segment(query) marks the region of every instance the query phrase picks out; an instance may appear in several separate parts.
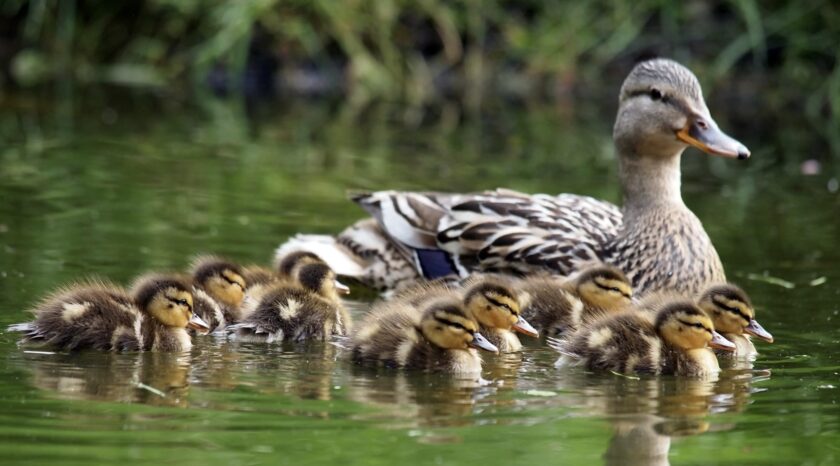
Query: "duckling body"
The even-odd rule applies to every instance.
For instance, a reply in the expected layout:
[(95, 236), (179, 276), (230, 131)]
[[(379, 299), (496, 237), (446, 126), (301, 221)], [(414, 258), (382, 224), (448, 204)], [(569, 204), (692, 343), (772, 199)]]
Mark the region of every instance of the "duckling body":
[[(362, 264), (358, 278), (374, 285), (400, 284), (408, 263), (418, 277), (435, 278), (455, 273), (463, 277), (470, 271), (508, 271), (525, 275), (542, 271), (560, 275), (569, 275), (591, 260), (602, 260), (623, 270), (639, 295), (665, 289), (693, 295), (711, 283), (725, 281), (725, 274), (718, 255), (699, 219), (684, 204), (680, 190), (680, 157), (689, 145), (714, 155), (743, 159), (750, 157), (747, 148), (722, 132), (711, 117), (697, 79), (690, 70), (671, 60), (657, 59), (639, 63), (625, 79), (619, 94), (619, 107), (613, 131), (624, 203), (622, 208), (587, 196), (527, 194), (502, 189), (480, 193), (462, 194), (384, 191), (354, 196), (353, 200), (370, 213), (380, 227), (379, 231), (393, 247), (380, 248), (369, 246), (372, 236), (368, 224), (360, 222), (340, 234), (333, 250)], [(400, 271), (400, 282), (371, 275), (392, 270)], [(294, 238), (296, 247), (306, 247), (306, 237)], [(323, 248), (324, 238), (311, 239)], [(401, 253), (394, 255), (384, 253), (391, 250)]]
[(267, 287), (249, 314), (242, 322), (231, 327), (231, 337), (237, 340), (248, 342), (264, 342), (293, 341), (298, 342), (313, 339), (323, 340), (334, 335), (346, 335), (351, 327), (352, 322), (349, 314), (341, 302), (335, 287), (335, 275), (325, 264), (311, 263), (300, 267), (296, 272), (297, 285), (287, 285), (282, 283)]
[(557, 363), (558, 367), (581, 364), (591, 371), (612, 371), (620, 373), (640, 373), (694, 376), (702, 376), (719, 372), (718, 361), (708, 344), (731, 350), (735, 347), (714, 331), (711, 321), (706, 314), (690, 301), (669, 301), (653, 313), (636, 310), (630, 310), (605, 318), (583, 328), (568, 340), (554, 346), (564, 354)]
[(457, 297), (448, 296), (420, 306), (414, 306), (405, 301), (386, 301), (375, 305), (360, 324), (352, 339), (352, 358), (357, 364), (423, 370), (468, 375), (479, 374), (482, 366), (481, 359), (474, 347), (479, 347), (491, 351), (497, 350), (477, 332), (478, 325)]
[(423, 283), (407, 288), (394, 296), (393, 301), (404, 301), (411, 306), (416, 307), (444, 297), (455, 300), (460, 300), (465, 308), (479, 324), (479, 332), (502, 353), (521, 351), (522, 345), (514, 331), (533, 336), (539, 335), (528, 321), (521, 316), (519, 295), (515, 287), (516, 283), (512, 279), (496, 275), (474, 275), (459, 285), (443, 280), (437, 280)]
[(74, 285), (48, 296), (33, 311), (36, 316), (35, 321), (10, 328), (25, 333), (22, 342), (40, 344), (67, 351), (90, 349), (105, 351), (188, 351), (191, 347), (191, 340), (185, 329), (189, 325), (197, 329), (206, 330), (208, 325), (192, 313), (192, 297), (187, 284), (177, 278), (162, 276), (153, 276), (140, 279), (129, 295), (125, 290), (109, 283), (91, 282)]
[(556, 277), (542, 274), (522, 279), (518, 287), (523, 297), (522, 315), (545, 335), (556, 338), (573, 333), (583, 325), (628, 308), (631, 304), (633, 291), (628, 279), (621, 271), (614, 267), (601, 264), (594, 264), (567, 278)]

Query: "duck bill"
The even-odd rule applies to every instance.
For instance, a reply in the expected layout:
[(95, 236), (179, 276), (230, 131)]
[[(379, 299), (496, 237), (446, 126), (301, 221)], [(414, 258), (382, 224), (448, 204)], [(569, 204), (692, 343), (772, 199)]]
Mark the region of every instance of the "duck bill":
[(513, 324), (512, 329), (517, 332), (521, 333), (534, 338), (539, 338), (539, 332), (521, 316), (519, 316), (517, 322)]
[(708, 344), (709, 347), (726, 351), (730, 351), (734, 352), (737, 349), (735, 345), (724, 337), (719, 333), (713, 330), (713, 338)]
[(350, 293), (350, 288), (346, 285), (335, 279), (334, 284), (335, 288), (338, 293), (344, 295), (349, 295)]
[(773, 343), (774, 339), (772, 335), (763, 328), (755, 319), (751, 319), (747, 327), (743, 328), (745, 332), (751, 335), (761, 339), (769, 343)]
[(188, 328), (195, 330), (198, 332), (205, 333), (209, 332), (210, 327), (204, 320), (200, 318), (197, 314), (193, 313), (190, 318), (187, 325)]
[(696, 116), (689, 119), (688, 123), (676, 133), (676, 137), (683, 142), (699, 149), (709, 154), (730, 158), (745, 159), (750, 158), (750, 151), (742, 144), (719, 129), (716, 123), (710, 118)]
[(481, 334), (476, 332), (473, 339), (470, 343), (472, 347), (486, 351), (498, 353), (499, 351), (497, 347), (490, 342)]

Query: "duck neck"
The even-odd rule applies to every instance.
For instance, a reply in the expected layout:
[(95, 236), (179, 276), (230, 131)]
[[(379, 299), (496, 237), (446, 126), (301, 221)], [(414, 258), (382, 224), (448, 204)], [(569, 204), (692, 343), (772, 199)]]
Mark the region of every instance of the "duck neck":
[(680, 207), (684, 206), (681, 195), (680, 151), (671, 156), (649, 156), (619, 153), (619, 162), (620, 180), (622, 185), (624, 209), (627, 214), (649, 210), (653, 207)]

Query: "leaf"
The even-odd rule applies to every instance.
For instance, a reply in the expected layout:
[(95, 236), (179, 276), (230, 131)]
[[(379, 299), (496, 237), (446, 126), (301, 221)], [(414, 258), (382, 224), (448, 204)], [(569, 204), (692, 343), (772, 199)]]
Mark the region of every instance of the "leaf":
[(747, 279), (755, 281), (758, 281), (773, 285), (782, 287), (787, 289), (791, 289), (795, 288), (795, 284), (786, 280), (780, 278), (767, 275), (761, 275), (751, 273), (747, 275)]

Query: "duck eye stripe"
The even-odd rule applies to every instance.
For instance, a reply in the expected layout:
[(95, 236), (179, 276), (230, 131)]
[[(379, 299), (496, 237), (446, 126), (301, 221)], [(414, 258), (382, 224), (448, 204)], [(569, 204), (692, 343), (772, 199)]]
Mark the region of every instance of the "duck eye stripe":
[(752, 319), (744, 313), (739, 309), (735, 307), (724, 304), (720, 302), (716, 301), (716, 304), (722, 309), (728, 312), (733, 313), (744, 319), (748, 321)]
[(500, 307), (506, 310), (512, 314), (516, 315), (516, 314), (510, 306), (495, 299), (494, 298), (486, 297), (486, 298), (489, 302), (495, 306)]
[(437, 317), (435, 317), (435, 320), (440, 323), (446, 325), (461, 329), (462, 330), (468, 333), (472, 334), (475, 333), (464, 326), (462, 324), (445, 319)]
[(686, 326), (694, 327), (700, 329), (701, 329), (711, 334), (712, 334), (712, 330), (709, 329), (702, 324), (694, 322), (689, 322), (681, 320), (677, 320), (681, 323)]

